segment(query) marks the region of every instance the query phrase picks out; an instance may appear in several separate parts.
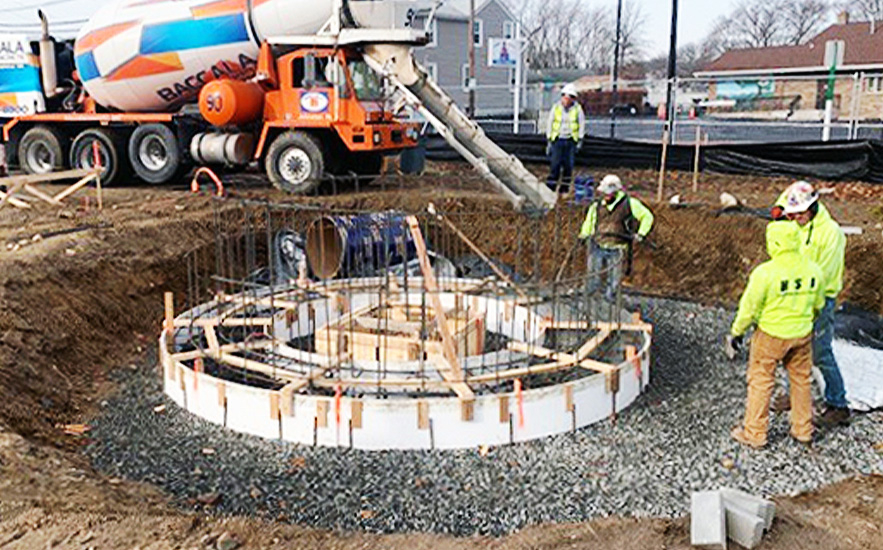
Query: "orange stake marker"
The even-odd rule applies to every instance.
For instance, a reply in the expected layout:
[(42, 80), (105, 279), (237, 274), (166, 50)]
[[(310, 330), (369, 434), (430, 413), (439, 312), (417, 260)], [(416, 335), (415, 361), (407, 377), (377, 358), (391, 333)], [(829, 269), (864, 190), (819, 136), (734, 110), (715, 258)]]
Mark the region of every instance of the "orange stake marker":
[(514, 384), (514, 389), (516, 396), (518, 419), (518, 424), (519, 428), (523, 428), (524, 426), (523, 394), (522, 387), (522, 381), (519, 379), (515, 379)]
[(339, 426), (341, 422), (341, 405), (342, 389), (340, 384), (338, 384), (335, 389), (334, 408), (335, 406), (335, 420), (337, 425)]

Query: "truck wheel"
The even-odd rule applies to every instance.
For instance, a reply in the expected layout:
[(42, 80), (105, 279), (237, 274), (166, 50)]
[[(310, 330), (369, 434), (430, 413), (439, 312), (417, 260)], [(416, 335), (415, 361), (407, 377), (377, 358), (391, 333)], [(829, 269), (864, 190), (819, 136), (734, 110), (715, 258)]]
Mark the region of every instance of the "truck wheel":
[(324, 160), (321, 147), (317, 140), (308, 134), (296, 130), (279, 135), (269, 148), (265, 162), (266, 172), (273, 185), (279, 189), (294, 194), (304, 194), (314, 190), (319, 186), (324, 170)]
[(105, 129), (88, 129), (77, 135), (73, 142), (70, 155), (71, 167), (75, 169), (91, 168), (95, 167), (93, 147), (93, 143), (97, 143), (99, 160), (102, 167), (101, 176), (102, 184), (108, 186), (119, 183), (126, 175), (125, 167), (121, 163), (120, 151), (123, 150), (119, 138)]
[(136, 175), (145, 182), (151, 184), (163, 184), (169, 182), (177, 175), (182, 163), (182, 156), (178, 141), (173, 131), (165, 125), (157, 123), (152, 123), (138, 126), (132, 134), (128, 143), (128, 152), (132, 167)]
[(64, 167), (64, 153), (59, 138), (53, 130), (44, 126), (37, 126), (27, 131), (19, 144), (18, 153), (19, 166), (28, 174), (46, 174)]

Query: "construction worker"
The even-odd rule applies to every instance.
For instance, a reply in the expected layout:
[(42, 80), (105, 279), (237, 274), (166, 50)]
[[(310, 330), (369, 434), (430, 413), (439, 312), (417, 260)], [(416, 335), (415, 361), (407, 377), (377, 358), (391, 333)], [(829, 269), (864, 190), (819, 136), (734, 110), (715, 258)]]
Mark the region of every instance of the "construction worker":
[(550, 158), (550, 171), (547, 181), (551, 186), (557, 185), (559, 177), (563, 170), (563, 184), (570, 185), (575, 159), (575, 155), (582, 147), (583, 138), (585, 131), (585, 116), (581, 106), (576, 100), (577, 96), (576, 88), (571, 84), (567, 84), (562, 89), (560, 102), (555, 104), (549, 112), (546, 135), (547, 139), (546, 155)]
[[(826, 409), (817, 422), (820, 427), (831, 427), (848, 423), (850, 415), (843, 380), (832, 349), (834, 330), (834, 311), (836, 307), (836, 299), (843, 286), (842, 281), (845, 259), (846, 238), (838, 223), (834, 220), (825, 206), (820, 203), (818, 195), (810, 183), (798, 180), (788, 187), (778, 199), (773, 209), (773, 216), (793, 221), (799, 228), (801, 253), (819, 265), (825, 278), (825, 305), (815, 322), (813, 344), (813, 363), (820, 370), (824, 380)], [(788, 402), (781, 396), (774, 401), (774, 410), (788, 410)]]
[(625, 192), (620, 177), (609, 173), (601, 181), (597, 188), (598, 197), (589, 208), (579, 234), (579, 239), (590, 239), (589, 293), (594, 293), (600, 288), (601, 276), (606, 273), (606, 287), (604, 296), (611, 303), (614, 299), (616, 290), (621, 282), (623, 262), (630, 260), (633, 241), (641, 242), (653, 228), (654, 217), (649, 208), (636, 198), (631, 197)]
[(744, 335), (751, 325), (757, 325), (751, 343), (747, 379), (748, 388), (746, 408), (743, 423), (732, 430), (731, 435), (738, 442), (758, 449), (766, 444), (770, 401), (775, 384), (775, 369), (780, 360), (787, 370), (790, 381), (791, 423), (791, 435), (800, 442), (809, 445), (812, 439), (812, 402), (810, 384), (812, 361), (812, 333), (814, 316), (824, 305), (825, 281), (820, 267), (800, 253), (800, 232), (796, 224), (785, 221), (772, 221), (766, 228), (766, 245), (770, 259), (753, 270), (739, 303), (739, 308), (726, 342), (725, 352), (731, 359), (741, 347)]

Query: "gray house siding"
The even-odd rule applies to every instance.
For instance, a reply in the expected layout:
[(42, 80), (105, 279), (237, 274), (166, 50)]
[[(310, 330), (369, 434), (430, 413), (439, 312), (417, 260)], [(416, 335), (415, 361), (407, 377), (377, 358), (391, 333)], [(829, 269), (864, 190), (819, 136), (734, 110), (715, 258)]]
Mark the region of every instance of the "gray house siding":
[[(509, 69), (487, 67), (487, 50), (489, 38), (502, 38), (504, 34), (504, 23), (509, 22), (515, 23), (512, 18), (497, 0), (490, 0), (476, 12), (476, 21), (482, 21), (482, 42), (475, 50), (477, 88), (476, 93), (476, 116), (500, 116), (511, 117), (513, 106), (513, 93), (510, 86), (510, 74)], [(468, 106), (468, 92), (463, 88), (462, 67), (469, 64), (468, 49), (468, 42), (471, 38), (469, 31), (468, 19), (458, 19), (441, 16), (436, 19), (435, 26), (436, 30), (435, 45), (417, 49), (414, 54), (419, 63), (425, 67), (434, 65), (436, 69), (436, 80), (460, 107), (464, 109)], [(417, 28), (424, 26), (424, 20), (418, 18), (414, 23)]]

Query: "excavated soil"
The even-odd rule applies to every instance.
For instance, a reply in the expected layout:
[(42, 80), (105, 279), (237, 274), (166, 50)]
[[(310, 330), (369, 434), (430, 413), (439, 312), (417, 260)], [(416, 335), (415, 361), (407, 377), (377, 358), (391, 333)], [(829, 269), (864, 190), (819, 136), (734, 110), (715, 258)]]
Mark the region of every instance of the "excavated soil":
[[(187, 280), (182, 256), (188, 251), (212, 243), (218, 212), (236, 208), (235, 201), (216, 201), (177, 189), (133, 188), (108, 189), (103, 212), (80, 200), (63, 209), (40, 205), (26, 212), (5, 205), (0, 212), (0, 282), (0, 548), (203, 548), (225, 533), (252, 548), (288, 547), (311, 548), (468, 548), (688, 548), (688, 520), (641, 520), (610, 518), (576, 525), (537, 526), (501, 539), (453, 539), (419, 533), (388, 536), (318, 531), (256, 518), (224, 518), (178, 511), (158, 489), (100, 475), (76, 450), (88, 439), (87, 424), (113, 389), (109, 375), (116, 368), (154, 368), (143, 361), (160, 328), (163, 290), (182, 294)], [(629, 285), (639, 291), (733, 305), (752, 266), (763, 260), (761, 219), (736, 215), (716, 215), (718, 193), (727, 190), (752, 207), (768, 205), (788, 180), (703, 175), (698, 193), (690, 192), (690, 174), (670, 174), (664, 196), (682, 192), (682, 202), (696, 205), (678, 210), (654, 204), (658, 222), (651, 238), (657, 248), (639, 247)], [(507, 228), (500, 221), (512, 220), (507, 203), (475, 183), (475, 175), (460, 165), (434, 165), (424, 178), (388, 176), (378, 186), (300, 201), (349, 208), (421, 210), (429, 199), (462, 220), (464, 233), (487, 244), (501, 262), (519, 264), (525, 244), (538, 235), (558, 241), (561, 247), (522, 270), (538, 269), (544, 279), (557, 272), (567, 255), (583, 213), (581, 208), (559, 209), (560, 220), (533, 220)], [(834, 485), (816, 493), (780, 500), (780, 518), (761, 548), (882, 548), (879, 518), (883, 517), (883, 478), (866, 476)], [(883, 314), (883, 186), (838, 183), (824, 200), (842, 224), (862, 227), (863, 235), (849, 237), (845, 299)], [(229, 179), (234, 194), (244, 197), (282, 199), (253, 176)], [(654, 199), (656, 175), (649, 171), (622, 171), (624, 179), (641, 198)], [(585, 261), (576, 254), (568, 263)]]

